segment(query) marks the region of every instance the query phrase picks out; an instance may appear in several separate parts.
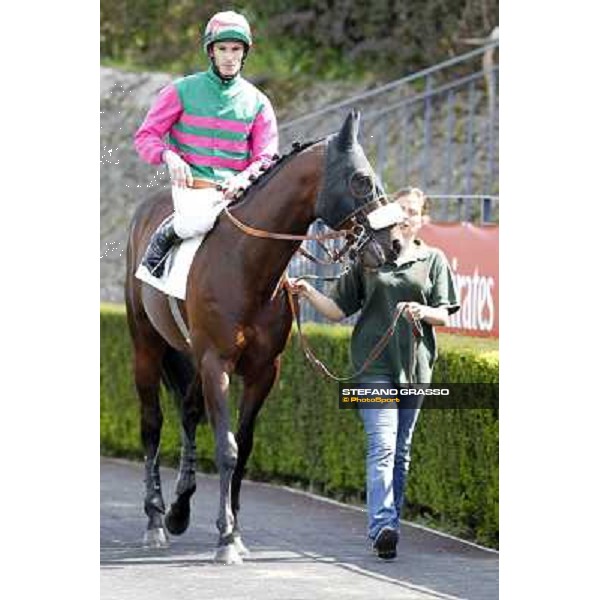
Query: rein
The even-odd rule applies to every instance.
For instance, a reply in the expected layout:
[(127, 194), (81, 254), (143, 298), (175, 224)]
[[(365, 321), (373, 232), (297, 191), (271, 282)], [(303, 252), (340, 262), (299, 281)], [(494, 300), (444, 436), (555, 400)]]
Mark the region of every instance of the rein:
[[(383, 352), (392, 336), (399, 319), (403, 316), (409, 320), (413, 337), (413, 345), (411, 355), (411, 364), (408, 376), (409, 384), (412, 385), (416, 363), (417, 346), (423, 335), (422, 326), (406, 310), (406, 303), (397, 303), (392, 322), (384, 334), (378, 341), (369, 354), (360, 369), (348, 376), (342, 377), (333, 374), (322, 361), (318, 359), (310, 347), (303, 332), (299, 313), (294, 302), (293, 294), (287, 278), (282, 282), (286, 292), (293, 317), (296, 322), (301, 346), (305, 356), (311, 365), (327, 377), (339, 382), (351, 380), (362, 374)], [(352, 231), (338, 231), (317, 235), (297, 235), (272, 232), (252, 227), (240, 221), (225, 207), (224, 212), (233, 224), (246, 234), (259, 238), (292, 241), (306, 241), (313, 240), (319, 242), (330, 239), (346, 238), (344, 246), (340, 251), (336, 250), (332, 253), (322, 245), (331, 259), (330, 261), (323, 261), (302, 248), (297, 249), (301, 254), (312, 261), (322, 265), (329, 265), (338, 263), (345, 254), (356, 252), (355, 245), (365, 243), (365, 228), (361, 225), (356, 225)], [(321, 277), (304, 275), (297, 279), (317, 278), (328, 280), (334, 280), (340, 277)]]
[(249, 226), (240, 221), (225, 207), (223, 210), (232, 223), (242, 231), (247, 234), (256, 237), (279, 240), (296, 241), (307, 241), (312, 240), (319, 241), (344, 237), (349, 234), (344, 231), (335, 231), (318, 235), (299, 235), (271, 232)]
[[(356, 210), (350, 215), (346, 216), (345, 221), (350, 219), (354, 224), (351, 230), (344, 230), (315, 235), (301, 235), (272, 232), (250, 226), (237, 219), (227, 207), (223, 208), (224, 213), (233, 224), (244, 233), (251, 236), (266, 239), (292, 241), (317, 241), (325, 251), (330, 260), (326, 261), (316, 257), (301, 247), (297, 250), (305, 257), (312, 261), (322, 265), (338, 264), (347, 253), (351, 259), (355, 258), (371, 237), (372, 232), (364, 211), (371, 204), (380, 198), (377, 198)], [(346, 377), (340, 377), (332, 373), (315, 355), (308, 343), (303, 333), (299, 312), (294, 301), (292, 289), (286, 274), (282, 282), (285, 289), (293, 317), (296, 321), (301, 345), (305, 356), (310, 363), (326, 376), (339, 382), (356, 378), (364, 372), (383, 352), (392, 336), (399, 319), (403, 316), (409, 320), (413, 335), (413, 344), (409, 377), (409, 382), (412, 386), (416, 355), (417, 345), (423, 334), (420, 324), (406, 311), (407, 303), (398, 303), (395, 309), (392, 322), (384, 334), (378, 341), (359, 370)], [(338, 239), (345, 238), (344, 246), (339, 250), (330, 251), (321, 243), (325, 240)], [(375, 179), (371, 181), (371, 195), (375, 198), (376, 194)], [(319, 277), (319, 279), (326, 279), (333, 280), (339, 278), (337, 277)], [(311, 277), (305, 276), (298, 279)]]
[[(420, 324), (406, 314), (406, 303), (399, 303), (396, 307), (392, 321), (385, 333), (373, 348), (361, 368), (347, 377), (340, 377), (332, 373), (322, 361), (317, 358), (307, 342), (302, 329), (299, 312), (297, 311), (290, 285), (286, 277), (282, 285), (286, 291), (293, 317), (297, 325), (301, 346), (308, 361), (326, 376), (339, 382), (354, 379), (363, 373), (381, 354), (387, 345), (400, 318), (404, 315), (410, 321), (413, 333), (414, 344), (408, 383), (413, 383), (413, 376), (416, 359), (416, 347), (422, 336), (422, 331)], [(330, 252), (326, 247), (325, 249), (331, 258), (330, 262), (319, 259), (304, 249), (299, 248), (300, 253), (314, 262), (325, 265), (336, 264), (348, 252), (354, 251), (352, 247), (364, 236), (364, 228), (358, 224), (351, 232), (343, 231), (336, 231), (319, 235), (298, 235), (277, 233), (255, 228), (245, 224), (232, 215), (226, 206), (224, 212), (234, 225), (247, 234), (259, 238), (293, 241), (304, 241), (313, 240), (319, 242), (323, 240), (345, 237), (346, 241), (344, 247), (339, 251)], [(319, 279), (332, 280), (336, 279), (340, 276), (334, 277), (319, 277)], [(303, 276), (298, 279), (305, 279), (311, 276)]]
[[(332, 373), (322, 361), (318, 359), (310, 347), (302, 330), (300, 316), (295, 304), (291, 287), (287, 278), (282, 284), (286, 291), (292, 314), (297, 326), (301, 346), (305, 356), (312, 366), (329, 378), (339, 382), (355, 379), (365, 371), (382, 353), (392, 336), (399, 319), (403, 316), (409, 320), (413, 337), (413, 344), (410, 370), (408, 375), (409, 384), (413, 384), (414, 373), (416, 364), (416, 356), (417, 346), (423, 335), (423, 331), (420, 323), (406, 313), (407, 304), (402, 302), (397, 304), (391, 324), (383, 335), (372, 349), (361, 367), (349, 376), (341, 377)], [(304, 279), (308, 277), (304, 276), (297, 279)]]
[[(252, 227), (238, 220), (226, 206), (223, 210), (232, 223), (244, 233), (248, 235), (265, 239), (269, 239), (291, 241), (316, 241), (324, 249), (330, 260), (324, 260), (317, 257), (302, 247), (298, 248), (298, 252), (308, 259), (318, 264), (326, 266), (339, 263), (346, 254), (353, 258), (362, 244), (366, 243), (366, 232), (364, 226), (359, 224), (355, 225), (351, 231), (344, 230), (314, 235), (298, 235), (272, 232)], [(344, 246), (339, 250), (330, 251), (322, 242), (326, 240), (343, 238), (345, 238)]]

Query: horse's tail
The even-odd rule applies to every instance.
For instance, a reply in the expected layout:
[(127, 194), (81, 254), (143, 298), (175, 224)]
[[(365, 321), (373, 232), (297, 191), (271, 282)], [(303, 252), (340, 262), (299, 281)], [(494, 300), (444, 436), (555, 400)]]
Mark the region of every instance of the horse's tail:
[(168, 346), (163, 357), (161, 374), (162, 380), (166, 387), (173, 395), (177, 404), (178, 409), (181, 409), (183, 400), (191, 386), (195, 387), (193, 393), (199, 398), (198, 407), (200, 414), (200, 422), (205, 421), (205, 414), (204, 399), (202, 395), (202, 390), (201, 383), (191, 360), (187, 355)]

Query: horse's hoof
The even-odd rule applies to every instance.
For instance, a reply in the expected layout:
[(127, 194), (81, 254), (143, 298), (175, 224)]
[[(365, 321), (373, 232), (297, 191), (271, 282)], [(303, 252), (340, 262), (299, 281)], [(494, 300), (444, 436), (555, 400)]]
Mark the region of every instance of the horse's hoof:
[(144, 547), (151, 548), (164, 548), (169, 547), (169, 540), (164, 528), (160, 527), (159, 528), (147, 529), (144, 535), (143, 542)]
[(242, 558), (239, 553), (234, 544), (228, 544), (218, 547), (214, 560), (215, 563), (226, 565), (242, 564), (243, 562)]
[(172, 504), (165, 516), (165, 525), (170, 534), (177, 535), (181, 535), (187, 530), (190, 520), (190, 515), (189, 502), (181, 508), (177, 504)]
[(233, 544), (236, 549), (241, 557), (250, 557), (250, 552), (243, 542), (241, 536), (234, 536), (233, 540)]

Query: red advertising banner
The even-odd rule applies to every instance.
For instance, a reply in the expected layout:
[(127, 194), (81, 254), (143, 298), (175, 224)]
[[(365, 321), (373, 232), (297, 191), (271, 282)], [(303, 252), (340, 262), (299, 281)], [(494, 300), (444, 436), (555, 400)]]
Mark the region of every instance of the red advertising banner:
[(440, 330), (475, 336), (499, 337), (499, 226), (475, 226), (469, 223), (459, 224), (426, 224), (421, 230), (420, 235), (427, 244), (443, 250), (453, 272), (461, 309), (450, 318), (451, 326)]

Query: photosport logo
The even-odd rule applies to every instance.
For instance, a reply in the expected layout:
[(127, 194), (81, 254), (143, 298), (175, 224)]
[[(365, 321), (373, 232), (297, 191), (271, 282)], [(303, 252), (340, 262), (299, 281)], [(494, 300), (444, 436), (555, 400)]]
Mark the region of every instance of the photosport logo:
[(390, 408), (435, 408), (439, 409), (460, 408), (498, 409), (499, 387), (497, 383), (407, 384), (390, 385), (390, 382), (367, 382), (340, 383), (338, 387), (339, 409)]

